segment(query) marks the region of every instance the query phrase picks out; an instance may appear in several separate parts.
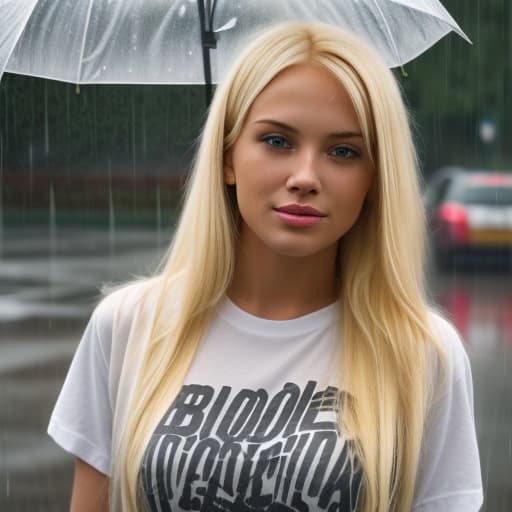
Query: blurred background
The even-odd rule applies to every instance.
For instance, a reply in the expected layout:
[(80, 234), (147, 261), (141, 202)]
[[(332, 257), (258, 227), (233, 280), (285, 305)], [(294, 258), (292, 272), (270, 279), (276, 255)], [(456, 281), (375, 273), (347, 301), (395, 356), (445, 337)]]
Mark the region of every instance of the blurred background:
[[(84, 327), (105, 283), (122, 281), (147, 272), (158, 262), (171, 238), (173, 223), (179, 210), (183, 183), (205, 115), (205, 93), (201, 86), (77, 86), (48, 80), (5, 74), (0, 85), (0, 511), (50, 511), (67, 509), (74, 462), (45, 435), (49, 415)], [(419, 155), (432, 234), (428, 281), (432, 298), (441, 306), (463, 335), (473, 368), (476, 419), (485, 492), (485, 512), (512, 511), (512, 277), (510, 250), (512, 246), (512, 16), (510, 0), (444, 0), (444, 4), (472, 40), (472, 47), (453, 34), (396, 73), (410, 109)]]

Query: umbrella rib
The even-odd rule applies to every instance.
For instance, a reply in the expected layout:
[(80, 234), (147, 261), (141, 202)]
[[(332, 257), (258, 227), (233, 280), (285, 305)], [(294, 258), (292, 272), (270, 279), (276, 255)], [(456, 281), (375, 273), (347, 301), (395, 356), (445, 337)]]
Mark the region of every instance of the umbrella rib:
[(26, 18), (25, 23), (21, 25), (20, 30), (14, 40), (14, 43), (6, 57), (3, 64), (0, 67), (0, 79), (1, 79), (11, 57), (19, 41), (19, 40), (25, 29), (27, 24), (35, 9), (37, 4), (37, 0), (33, 0), (33, 4), (29, 14)]
[(442, 3), (438, 1), (439, 5), (435, 7), (442, 12), (438, 13), (431, 10), (425, 10), (418, 6), (412, 5), (408, 3), (404, 4), (399, 1), (395, 0), (391, 0), (394, 4), (405, 6), (413, 11), (428, 15), (433, 17), (437, 19), (441, 22), (449, 25), (451, 29), (470, 44), (473, 44), (471, 40), (465, 33), (461, 28), (457, 22)]
[(87, 15), (84, 26), (84, 29), (78, 64), (77, 74), (76, 79), (76, 83), (79, 83), (82, 69), (83, 56), (85, 48), (85, 44), (87, 33), (89, 23), (93, 4), (94, 0), (89, 0), (89, 4), (88, 8)]
[(379, 5), (377, 0), (373, 0), (373, 2), (376, 8), (380, 14), (385, 26), (386, 32), (388, 33), (389, 39), (391, 43), (399, 62), (401, 62), (401, 55), (397, 47), (395, 42), (390, 28), (386, 18)]
[[(195, 76), (186, 80), (168, 73), (171, 69), (154, 71), (150, 80), (139, 82), (137, 78), (125, 82), (124, 66), (112, 65), (117, 55), (111, 51), (109, 34), (118, 23), (133, 21), (131, 6), (138, 16), (140, 2), (114, 2), (114, 11), (107, 24), (107, 32), (102, 26), (97, 32), (94, 28), (97, 16), (95, 8), (102, 12), (104, 0), (91, 0), (79, 2), (80, 8), (68, 8), (68, 0), (45, 0), (40, 3), (36, 0), (0, 0), (0, 9), (11, 29), (5, 31), (2, 61), (0, 65), (0, 78), (6, 70), (34, 76), (42, 76), (46, 65), (49, 79), (54, 72), (58, 78), (53, 79), (82, 83), (174, 83), (201, 83), (199, 69), (195, 70)], [(467, 37), (443, 6), (435, 0), (352, 0), (356, 4), (361, 2), (369, 9), (368, 20), (361, 20), (361, 12), (355, 17), (354, 21), (376, 21), (378, 26), (374, 31), (368, 29), (367, 39), (383, 56), (390, 67), (399, 66), (417, 56), (451, 30), (469, 41)], [(53, 9), (46, 15), (41, 6), (57, 7), (61, 2), (67, 6), (63, 14), (74, 18), (70, 20), (73, 31), (69, 35), (63, 34), (70, 41), (72, 55), (63, 62), (70, 62), (62, 74), (62, 60), (61, 49), (56, 43), (57, 55), (43, 54), (43, 58), (31, 61), (31, 56), (35, 54), (34, 45), (46, 40), (45, 34), (40, 33), (46, 26), (40, 20), (51, 22), (57, 19), (59, 25), (54, 24), (54, 30), (66, 30), (69, 24), (62, 24), (57, 9)], [(235, 16), (214, 31), (216, 8), (222, 3), (217, 0), (195, 0), (199, 7), (201, 18), (201, 42), (203, 53), (203, 67), (207, 85), (211, 83), (210, 49), (216, 49), (217, 33), (232, 29), (238, 21)], [(408, 37), (409, 28), (404, 27), (400, 16), (387, 13), (385, 1), (389, 1), (390, 6), (394, 5), (400, 15), (413, 17), (418, 13), (428, 14), (437, 25), (430, 35), (419, 20), (416, 31), (417, 40), (413, 45)], [(157, 55), (157, 44), (151, 43), (149, 49), (151, 55)], [(236, 34), (232, 32), (234, 40), (243, 40), (247, 34)], [(218, 60), (227, 50), (220, 48), (215, 54)], [(99, 33), (99, 41), (96, 40), (96, 33), (89, 35), (91, 20), (93, 24), (91, 31)], [(167, 30), (167, 24), (157, 27), (164, 34)], [(167, 0), (173, 7), (183, 3)], [(134, 63), (144, 69), (144, 64), (135, 59)], [(11, 6), (19, 3), (24, 9), (15, 9)], [(268, 10), (271, 14), (271, 5), (280, 2), (270, 2)], [(33, 37), (29, 31), (24, 32), (26, 28), (33, 29)], [(352, 22), (349, 18), (346, 23), (349, 29)], [(169, 7), (162, 5), (162, 9), (169, 11)], [(110, 66), (109, 73), (101, 74)], [(107, 65), (96, 70), (103, 62)], [(52, 36), (51, 42), (58, 40)], [(103, 81), (102, 76), (110, 77)], [(252, 33), (249, 26), (247, 32)]]
[(217, 0), (213, 0), (213, 3), (211, 8), (210, 21), (210, 30), (214, 31), (213, 30), (213, 23), (215, 12), (216, 7), (217, 3)]

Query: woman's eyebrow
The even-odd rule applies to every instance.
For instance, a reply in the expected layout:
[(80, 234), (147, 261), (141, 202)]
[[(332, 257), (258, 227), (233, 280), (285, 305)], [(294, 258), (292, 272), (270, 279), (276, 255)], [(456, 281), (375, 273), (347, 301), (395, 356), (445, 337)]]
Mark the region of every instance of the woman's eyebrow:
[[(270, 124), (275, 126), (286, 130), (292, 133), (298, 133), (299, 130), (283, 122), (272, 119), (259, 119), (255, 121), (254, 120), (254, 124)], [(363, 138), (363, 134), (359, 131), (354, 131), (348, 130), (346, 131), (334, 132), (327, 135), (327, 137), (332, 138), (357, 138), (355, 137)]]

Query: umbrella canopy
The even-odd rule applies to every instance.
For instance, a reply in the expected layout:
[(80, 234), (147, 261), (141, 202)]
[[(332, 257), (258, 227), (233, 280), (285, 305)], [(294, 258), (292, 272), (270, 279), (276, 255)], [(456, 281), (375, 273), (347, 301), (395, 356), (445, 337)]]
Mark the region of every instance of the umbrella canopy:
[[(254, 33), (277, 22), (297, 20), (325, 22), (353, 31), (375, 47), (390, 67), (400, 66), (419, 55), (451, 30), (468, 39), (454, 20), (437, 0), (239, 0), (94, 0), (73, 2), (68, 0), (0, 0), (0, 79), (4, 71), (82, 84), (101, 83), (159, 84), (216, 82), (220, 80), (241, 48)], [(208, 62), (212, 48), (211, 64)]]

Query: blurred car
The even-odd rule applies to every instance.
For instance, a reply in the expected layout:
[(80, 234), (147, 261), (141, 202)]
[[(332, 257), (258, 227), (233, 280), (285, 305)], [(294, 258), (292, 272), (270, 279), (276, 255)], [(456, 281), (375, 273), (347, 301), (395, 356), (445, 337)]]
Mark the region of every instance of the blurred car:
[(512, 254), (512, 171), (471, 170), (455, 167), (447, 167), (437, 172), (427, 187), (424, 197), (431, 235), (433, 253), (438, 267), (442, 269), (454, 264), (475, 261), (498, 262), (510, 263)]

